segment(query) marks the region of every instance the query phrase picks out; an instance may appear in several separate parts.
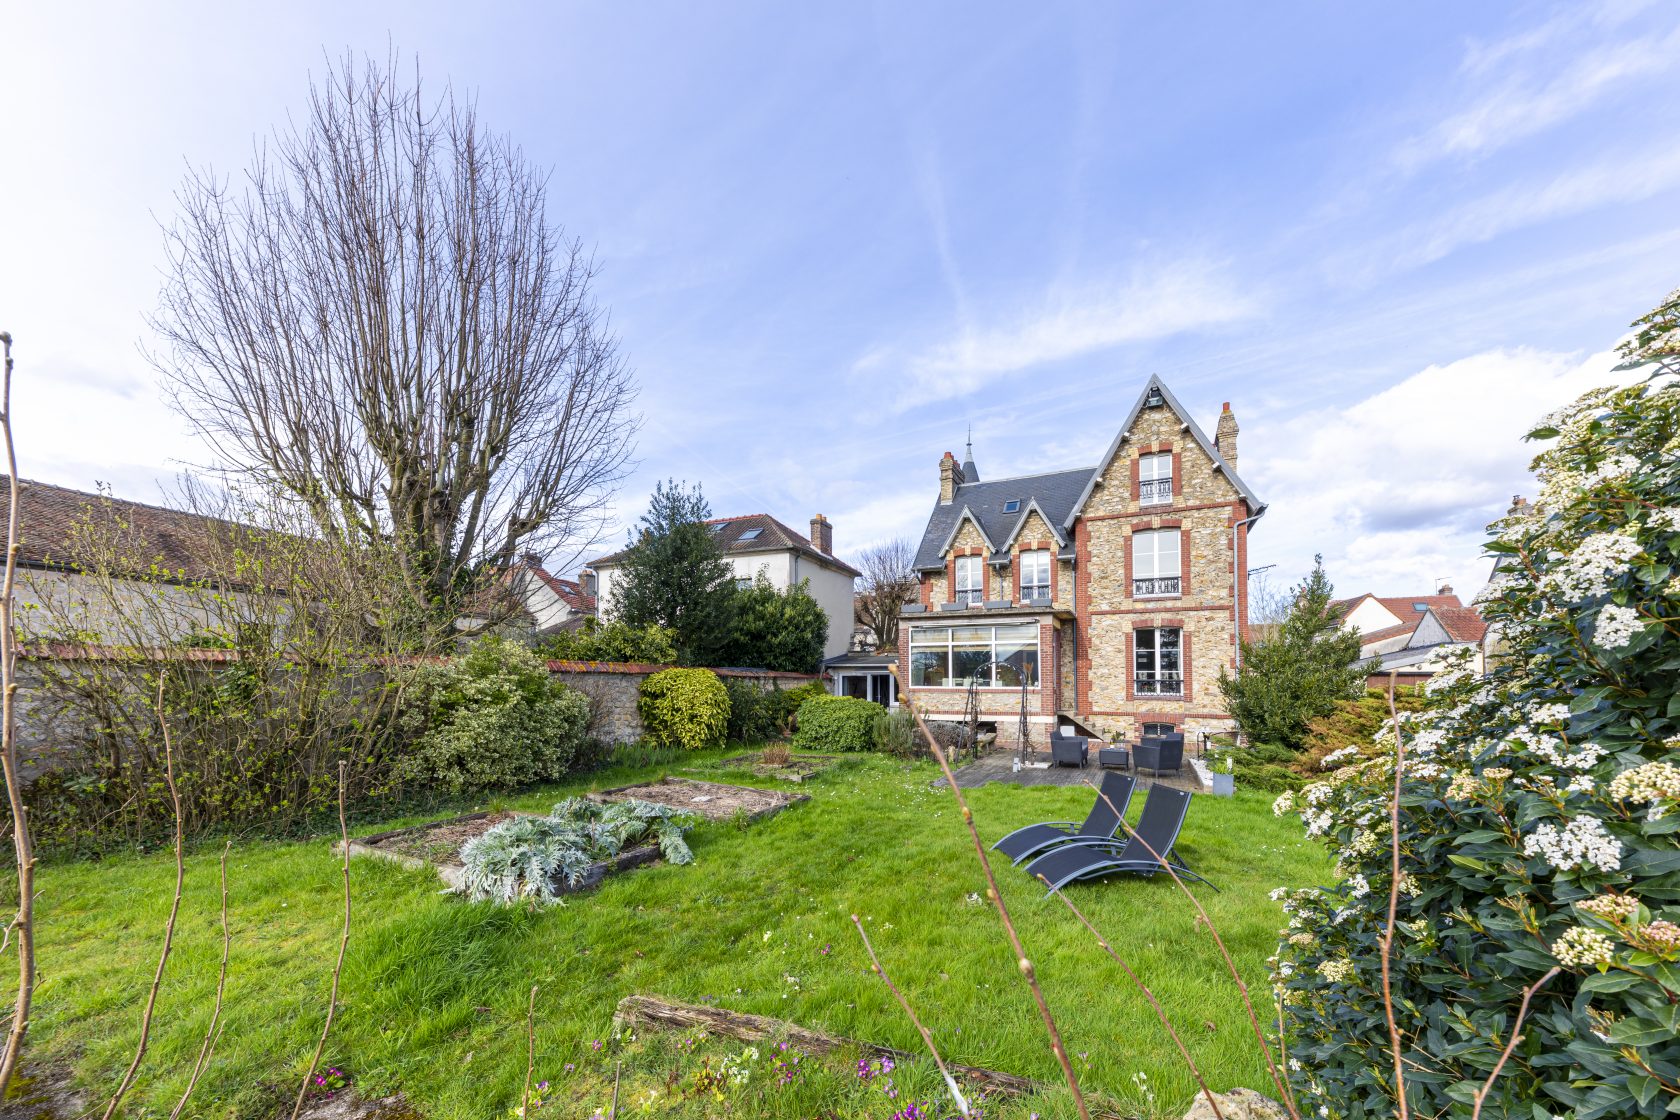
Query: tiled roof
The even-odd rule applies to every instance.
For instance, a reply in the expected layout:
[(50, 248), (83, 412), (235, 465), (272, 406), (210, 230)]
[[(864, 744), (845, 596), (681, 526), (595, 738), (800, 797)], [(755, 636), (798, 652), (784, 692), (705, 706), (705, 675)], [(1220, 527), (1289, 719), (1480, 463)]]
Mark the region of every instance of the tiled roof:
[(1417, 627), (1417, 621), (1412, 621), (1399, 624), (1374, 631), (1362, 633), (1360, 637), (1361, 645), (1368, 645), (1413, 633)]
[(1376, 597), (1378, 602), (1402, 620), (1420, 620), (1428, 609), (1454, 608), (1462, 609), (1463, 605), (1456, 594), (1432, 594), (1407, 597)]
[(1480, 642), (1488, 628), (1486, 623), (1474, 608), (1464, 607), (1441, 607), (1433, 609), (1433, 613), (1452, 639), (1462, 642)]
[[(924, 570), (942, 568), (944, 548), (965, 513), (972, 516), (992, 545), (1000, 547), (1026, 515), (1033, 501), (1058, 532), (1093, 474), (1093, 468), (1087, 468), (964, 484), (957, 487), (952, 502), (945, 504), (936, 503), (917, 552), (915, 567)], [(1017, 501), (1021, 504), (1016, 512), (1004, 512), (1005, 504)]]
[(540, 563), (527, 559), (521, 565), (540, 580), (574, 611), (584, 614), (594, 614), (596, 610), (596, 598), (583, 591), (578, 581), (555, 576), (548, 572)]
[[(813, 546), (809, 539), (768, 514), (759, 514), (710, 519), (706, 524), (715, 527), (714, 538), (725, 555), (778, 552), (791, 550), (808, 559), (854, 577), (861, 575), (858, 571), (834, 556), (822, 552)], [(611, 566), (621, 561), (628, 550), (621, 550), (590, 562), (592, 567)]]
[[(187, 512), (87, 492), (20, 478), (19, 524), (20, 562), (35, 567), (64, 566), (69, 562), (72, 540), (78, 527), (88, 524), (91, 515), (99, 525), (108, 514), (126, 525), (124, 551), (139, 563), (148, 564), (155, 558), (160, 565), (189, 579), (212, 575), (204, 566), (204, 539), (214, 530), (225, 532), (241, 528), (235, 523)], [(10, 514), (9, 478), (0, 475), (0, 526)]]

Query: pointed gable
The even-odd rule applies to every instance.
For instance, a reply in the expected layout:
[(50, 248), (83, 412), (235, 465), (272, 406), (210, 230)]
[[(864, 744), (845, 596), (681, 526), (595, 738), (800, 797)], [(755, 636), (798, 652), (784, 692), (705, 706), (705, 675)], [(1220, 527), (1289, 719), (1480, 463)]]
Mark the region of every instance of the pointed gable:
[(1215, 471), (1222, 473), (1247, 504), (1255, 517), (1265, 512), (1266, 505), (1240, 478), (1162, 380), (1153, 374), (1127, 415), (1116, 436), (1092, 473), (1062, 524), (1064, 529), (1070, 530), (1103, 477), (1120, 453), (1124, 444), (1128, 441), (1140, 415), (1146, 407), (1166, 407), (1181, 423), (1181, 430), (1188, 433), (1213, 464)]

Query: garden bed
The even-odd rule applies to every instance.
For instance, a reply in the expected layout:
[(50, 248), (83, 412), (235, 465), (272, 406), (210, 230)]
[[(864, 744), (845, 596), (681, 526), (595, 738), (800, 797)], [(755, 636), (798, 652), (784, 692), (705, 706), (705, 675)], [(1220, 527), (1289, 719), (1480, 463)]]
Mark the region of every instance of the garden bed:
[(762, 762), (762, 754), (753, 753), (724, 760), (717, 765), (726, 768), (749, 768), (756, 774), (799, 783), (832, 766), (836, 760), (833, 756), (810, 753), (793, 753), (787, 763), (779, 766)]
[(660, 781), (591, 792), (587, 795), (590, 799), (603, 802), (636, 799), (686, 810), (713, 821), (728, 821), (744, 815), (746, 820), (757, 820), (769, 817), (791, 805), (809, 799), (806, 795), (676, 777), (667, 777)]
[[(462, 889), (464, 869), (459, 857), (462, 845), (498, 824), (518, 816), (540, 816), (532, 813), (501, 811), (476, 813), (353, 839), (348, 843), (352, 856), (370, 856), (412, 867), (432, 867), (447, 886), (455, 890)], [(657, 845), (646, 845), (623, 852), (614, 858), (590, 865), (578, 887), (560, 888), (563, 892), (581, 891), (598, 885), (608, 874), (651, 863), (661, 855)]]

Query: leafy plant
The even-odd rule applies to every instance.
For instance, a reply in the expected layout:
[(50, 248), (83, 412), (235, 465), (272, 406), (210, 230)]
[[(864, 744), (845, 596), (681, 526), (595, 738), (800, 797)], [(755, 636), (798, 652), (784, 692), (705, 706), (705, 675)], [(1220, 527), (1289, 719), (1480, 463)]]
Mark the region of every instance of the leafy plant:
[(718, 676), (709, 669), (678, 669), (661, 671), (648, 677), (639, 688), (638, 710), (648, 741), (655, 746), (677, 746), (692, 749), (721, 745), (727, 732), (730, 714), (730, 696)]
[(762, 573), (750, 585), (735, 592), (729, 639), (718, 659), (721, 664), (789, 672), (814, 672), (821, 660), (829, 625), (827, 615), (809, 592), (806, 579), (779, 592)]
[(563, 887), (574, 889), (581, 885), (589, 868), (649, 841), (657, 843), (666, 861), (680, 865), (691, 863), (694, 857), (683, 836), (698, 819), (691, 813), (634, 798), (605, 804), (581, 798), (570, 798), (557, 804), (547, 817), (513, 817), (462, 845), (463, 888), (471, 900), (510, 904), (521, 901), (550, 902), (560, 896)]
[[(1326, 779), (1278, 800), (1337, 855), (1342, 880), (1336, 888), (1281, 892), (1289, 921), (1275, 970), (1302, 1107), (1346, 1117), (1392, 1116), (1398, 1096), (1387, 1025), (1381, 965), (1386, 958), (1412, 1115), (1463, 1115), (1509, 1046), (1510, 1058), (1480, 1111), (1484, 1117), (1658, 1117), (1680, 1102), (1680, 775), (1680, 629), (1680, 391), (1668, 380), (1593, 392), (1542, 421), (1529, 438), (1557, 440), (1535, 459), (1540, 501), (1495, 524), (1488, 547), (1501, 560), (1480, 605), (1503, 651), (1484, 678), (1463, 662), (1429, 682), (1426, 708), (1399, 719), (1404, 755), (1393, 828), (1397, 743), (1393, 726), (1322, 761), (1337, 768)], [(1385, 948), (1391, 892), (1396, 914), (1391, 952)], [(1401, 873), (1390, 872), (1396, 842)]]
[(907, 707), (901, 707), (889, 711), (884, 710), (874, 715), (872, 726), (872, 740), (875, 750), (900, 758), (919, 758), (926, 752), (919, 741), (913, 715)]
[(615, 581), (614, 619), (636, 627), (656, 625), (672, 631), (679, 661), (686, 665), (714, 665), (728, 637), (735, 594), (732, 570), (706, 523), (711, 511), (698, 484), (691, 490), (671, 480), (657, 485), (628, 549), (624, 552)]
[(617, 620), (604, 623), (588, 617), (578, 630), (558, 632), (545, 638), (536, 648), (539, 655), (545, 659), (621, 663), (670, 664), (676, 661), (675, 632), (666, 627), (654, 624), (635, 626)]
[(829, 695), (820, 682), (812, 682), (784, 690), (774, 683), (770, 692), (766, 694), (766, 703), (774, 717), (778, 729), (784, 734), (791, 734), (797, 721), (798, 713), (808, 699)]
[(402, 762), (407, 777), (455, 791), (513, 787), (562, 777), (583, 742), (588, 722), (588, 701), (553, 678), (540, 658), (519, 644), (494, 636), (479, 639), (466, 654), (439, 665), (428, 665), (413, 669), (412, 691), (418, 700), (403, 716), (418, 735)]
[(1338, 701), (1356, 696), (1366, 671), (1359, 662), (1360, 635), (1343, 629), (1331, 608), (1332, 587), (1319, 558), (1315, 558), (1315, 567), (1307, 579), (1295, 589), (1290, 611), (1273, 636), (1259, 642), (1242, 644), (1242, 666), (1235, 676), (1220, 668), (1219, 684), (1229, 711), (1249, 738), (1299, 749), (1310, 721), (1331, 712)]
[(834, 750), (855, 751), (870, 750), (874, 743), (874, 725), (876, 717), (885, 711), (880, 704), (854, 697), (840, 697), (823, 694), (807, 700), (798, 711), (798, 727), (792, 739), (795, 747)]
[(771, 693), (761, 688), (755, 680), (731, 675), (723, 681), (729, 700), (729, 713), (727, 737), (730, 742), (755, 743), (776, 736), (780, 730)]

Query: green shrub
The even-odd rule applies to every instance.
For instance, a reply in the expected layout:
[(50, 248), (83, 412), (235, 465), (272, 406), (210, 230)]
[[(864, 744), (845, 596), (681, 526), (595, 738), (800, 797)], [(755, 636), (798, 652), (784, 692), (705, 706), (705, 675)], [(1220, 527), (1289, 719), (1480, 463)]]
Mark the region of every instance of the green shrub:
[(901, 758), (918, 758), (926, 754), (927, 750), (919, 735), (913, 715), (907, 707), (902, 706), (890, 711), (882, 711), (875, 715), (872, 726), (872, 739), (875, 751)]
[(828, 616), (808, 591), (808, 579), (781, 591), (773, 587), (762, 573), (750, 585), (735, 592), (728, 640), (713, 664), (805, 673), (817, 670), (828, 633)]
[(689, 750), (721, 745), (727, 733), (730, 714), (730, 697), (723, 683), (712, 670), (673, 668), (651, 675), (641, 685), (638, 700), (638, 710), (649, 744), (656, 746), (679, 746)]
[(784, 690), (777, 683), (766, 697), (766, 701), (777, 727), (782, 734), (791, 734), (797, 721), (798, 712), (805, 702), (813, 698), (829, 695), (820, 682), (813, 682)]
[[(1675, 1007), (1680, 994), (1680, 653), (1672, 622), (1680, 613), (1680, 390), (1655, 378), (1625, 389), (1598, 390), (1547, 419), (1530, 438), (1558, 440), (1535, 459), (1540, 499), (1495, 524), (1488, 546), (1500, 565), (1478, 606), (1506, 650), (1483, 677), (1463, 663), (1430, 680), (1426, 708), (1401, 722), (1405, 748), (1397, 809), (1392, 806), (1397, 752), (1393, 727), (1326, 759), (1334, 773), (1280, 802), (1335, 854), (1341, 881), (1335, 888), (1285, 892), (1289, 925), (1273, 974), (1282, 1002), (1295, 1091), (1333, 1118), (1393, 1117), (1396, 1105), (1381, 971), (1386, 958), (1412, 1116), (1462, 1116), (1515, 1034), (1511, 1054), (1480, 1112), (1486, 1118), (1672, 1116), (1680, 1057)], [(1392, 952), (1385, 948), (1391, 892), (1397, 900)], [(1401, 878), (1393, 879), (1390, 853), (1397, 842)]]
[(779, 725), (771, 701), (771, 695), (753, 679), (731, 676), (723, 680), (729, 698), (730, 708), (727, 737), (731, 742), (756, 743), (775, 737), (779, 731)]
[(404, 776), (411, 781), (430, 784), (453, 792), (512, 787), (557, 779), (566, 773), (584, 739), (589, 714), (588, 701), (553, 678), (540, 658), (521, 645), (496, 636), (478, 640), (465, 654), (438, 665), (426, 665), (413, 670), (412, 699), (402, 718), (415, 737), (402, 762)]
[(679, 865), (691, 863), (694, 858), (683, 835), (696, 821), (695, 815), (671, 807), (634, 799), (605, 804), (580, 798), (570, 798), (557, 804), (548, 817), (519, 816), (496, 825), (462, 846), (463, 888), (471, 900), (510, 904), (522, 900), (554, 902), (563, 887), (577, 889), (589, 867), (649, 841), (658, 843), (665, 861)]
[(1288, 748), (1271, 743), (1252, 743), (1245, 747), (1223, 747), (1209, 752), (1207, 761), (1215, 770), (1223, 770), (1227, 757), (1234, 763), (1232, 771), (1238, 787), (1269, 792), (1281, 792), (1300, 788), (1309, 780), (1296, 771), (1297, 754)]
[(867, 751), (874, 745), (874, 719), (885, 711), (880, 704), (858, 698), (833, 696), (825, 694), (808, 699), (798, 710), (798, 727), (793, 738), (795, 747), (849, 751)]
[(537, 647), (539, 654), (546, 659), (626, 663), (669, 664), (676, 662), (675, 632), (659, 625), (633, 626), (621, 621), (603, 624), (589, 617), (578, 630), (558, 632), (544, 639)]
[[(1375, 735), (1391, 720), (1386, 691), (1368, 688), (1360, 698), (1338, 701), (1333, 711), (1308, 723), (1301, 753), (1290, 760), (1293, 770), (1306, 777), (1317, 777), (1323, 774), (1323, 759), (1350, 746), (1369, 747)], [(1423, 693), (1417, 686), (1396, 689), (1395, 708), (1402, 713), (1420, 711), (1425, 705)]]

